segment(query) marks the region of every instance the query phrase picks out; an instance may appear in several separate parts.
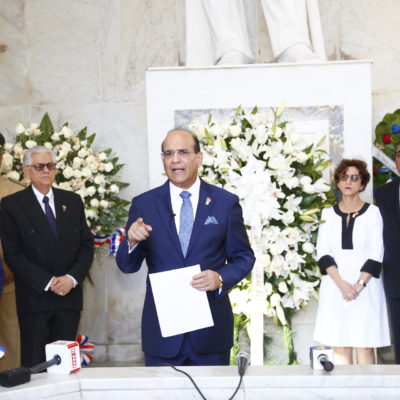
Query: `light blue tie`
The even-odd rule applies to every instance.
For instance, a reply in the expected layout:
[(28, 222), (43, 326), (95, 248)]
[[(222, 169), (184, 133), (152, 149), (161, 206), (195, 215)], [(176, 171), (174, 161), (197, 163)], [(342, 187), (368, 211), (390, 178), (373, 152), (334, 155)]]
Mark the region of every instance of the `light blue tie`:
[(183, 254), (186, 256), (187, 251), (190, 239), (193, 226), (193, 211), (192, 204), (190, 199), (191, 193), (187, 191), (183, 191), (179, 194), (182, 197), (183, 201), (181, 208), (180, 215), (179, 238)]

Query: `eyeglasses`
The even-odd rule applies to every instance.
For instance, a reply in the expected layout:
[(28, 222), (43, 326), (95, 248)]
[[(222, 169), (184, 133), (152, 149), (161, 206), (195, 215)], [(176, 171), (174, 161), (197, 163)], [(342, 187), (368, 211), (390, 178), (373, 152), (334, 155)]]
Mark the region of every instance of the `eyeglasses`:
[(168, 150), (164, 152), (161, 153), (161, 156), (166, 159), (170, 159), (173, 158), (176, 153), (181, 157), (183, 157), (184, 158), (189, 156), (189, 154), (193, 153), (197, 153), (197, 152), (193, 150), (184, 149), (180, 149), (178, 150)]
[(348, 181), (349, 178), (351, 182), (358, 182), (360, 179), (360, 175), (352, 174), (354, 175), (352, 175), (343, 174), (339, 176), (340, 181), (344, 182)]
[(36, 164), (28, 165), (28, 167), (32, 167), (37, 171), (42, 171), (47, 167), (48, 170), (51, 171), (55, 169), (55, 163), (40, 163)]

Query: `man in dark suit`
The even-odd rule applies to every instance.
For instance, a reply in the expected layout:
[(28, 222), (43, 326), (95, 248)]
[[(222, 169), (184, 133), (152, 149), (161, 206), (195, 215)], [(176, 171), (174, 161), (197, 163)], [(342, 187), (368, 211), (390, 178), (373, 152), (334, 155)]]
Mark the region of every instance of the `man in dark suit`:
[(196, 290), (206, 291), (215, 326), (169, 337), (162, 337), (156, 311), (152, 290), (148, 279), (142, 319), (142, 347), (145, 354), (146, 365), (151, 366), (167, 363), (178, 365), (224, 365), (229, 364), (230, 349), (233, 343), (233, 315), (227, 292), (251, 271), (255, 260), (254, 255), (249, 243), (242, 216), (242, 210), (237, 196), (222, 189), (206, 183), (198, 177), (198, 169), (203, 161), (198, 139), (190, 132), (185, 130), (174, 130), (169, 132), (162, 144), (162, 153), (164, 168), (169, 179), (166, 183), (133, 199), (127, 225), (127, 236), (117, 251), (117, 261), (119, 268), (126, 273), (131, 273), (139, 270), (144, 259), (148, 265), (149, 273), (153, 273), (200, 264), (201, 272), (193, 276), (192, 285)]
[(26, 176), (31, 182), (30, 186), (24, 190), (3, 198), (1, 202), (1, 236), (6, 262), (14, 274), (16, 289), (17, 310), (21, 336), (21, 361), (23, 366), (29, 367), (45, 360), (45, 344), (57, 340), (75, 340), (82, 307), (82, 285), (93, 260), (93, 239), (86, 222), (82, 200), (77, 194), (52, 187), (55, 177), (55, 159), (52, 151), (44, 147), (34, 147), (25, 152), (23, 160), (23, 169)]
[[(380, 187), (375, 194), (376, 203), (381, 212), (384, 224), (383, 233), (384, 245), (383, 274), (384, 284), (391, 325), (392, 334), (394, 342), (396, 363), (400, 365), (400, 267), (400, 180), (396, 179)], [(400, 145), (398, 145), (396, 151), (396, 168), (400, 173)]]

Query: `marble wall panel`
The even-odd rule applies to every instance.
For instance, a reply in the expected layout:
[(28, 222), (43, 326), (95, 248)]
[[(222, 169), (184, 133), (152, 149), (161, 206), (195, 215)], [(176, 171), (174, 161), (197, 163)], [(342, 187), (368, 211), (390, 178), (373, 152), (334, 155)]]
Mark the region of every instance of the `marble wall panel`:
[(32, 87), (32, 100), (34, 104), (49, 104), (88, 103), (98, 101), (100, 97), (98, 59), (99, 51), (97, 33), (97, 1), (93, 0), (80, 1), (76, 0), (37, 0), (33, 1), (25, 0), (25, 18), (29, 66), (29, 75)]
[(178, 64), (178, 46), (176, 30), (176, 19), (175, 0), (160, 1), (154, 0), (138, 1), (110, 0), (101, 0), (99, 4), (99, 46), (101, 50), (100, 59), (101, 83), (104, 101), (127, 101), (142, 104), (145, 100), (145, 69), (154, 66), (169, 66)]
[(24, 15), (24, 1), (20, 0), (0, 2), (0, 99), (0, 107), (12, 104), (29, 104), (31, 92), (28, 71), (27, 45)]
[(400, 38), (400, 26), (399, 22), (400, 8), (400, 2), (395, 0), (370, 1), (367, 5), (363, 0), (342, 1), (341, 6), (340, 37), (341, 41), (340, 52), (343, 58), (350, 59), (372, 59), (374, 63), (373, 68), (373, 92), (382, 91), (391, 93), (400, 91), (400, 82), (399, 78), (400, 62), (400, 41), (395, 39)]

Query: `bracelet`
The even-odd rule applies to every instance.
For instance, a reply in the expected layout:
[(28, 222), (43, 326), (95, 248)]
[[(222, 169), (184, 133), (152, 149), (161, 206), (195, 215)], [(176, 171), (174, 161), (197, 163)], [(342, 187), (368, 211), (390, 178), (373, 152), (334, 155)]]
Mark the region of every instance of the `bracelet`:
[(221, 289), (223, 285), (223, 280), (220, 274), (218, 274), (219, 284), (218, 289)]
[(366, 287), (367, 286), (365, 281), (361, 279), (360, 279), (356, 282), (359, 284), (363, 286), (364, 287)]

